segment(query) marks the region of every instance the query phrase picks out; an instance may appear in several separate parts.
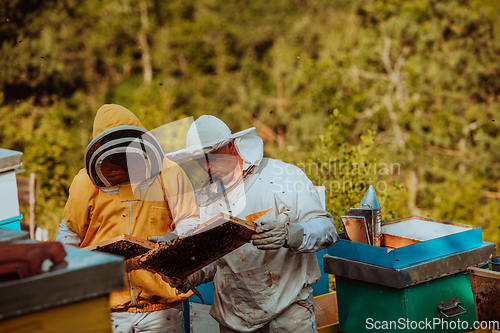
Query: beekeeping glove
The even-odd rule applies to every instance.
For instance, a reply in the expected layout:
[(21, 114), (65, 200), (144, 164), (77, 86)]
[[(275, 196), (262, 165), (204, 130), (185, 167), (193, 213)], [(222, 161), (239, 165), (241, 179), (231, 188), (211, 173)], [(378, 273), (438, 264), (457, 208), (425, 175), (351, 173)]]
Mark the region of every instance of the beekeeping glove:
[(139, 259), (137, 256), (136, 258), (132, 258), (128, 260), (125, 261), (125, 267), (127, 272), (139, 269), (145, 269), (139, 265)]
[(183, 293), (187, 293), (190, 289), (190, 284), (188, 280), (189, 276), (188, 278), (182, 280), (178, 280), (173, 278), (169, 278), (169, 283), (170, 287), (177, 289), (179, 292)]
[(170, 233), (166, 233), (161, 236), (151, 236), (147, 238), (147, 240), (158, 243), (161, 246), (165, 245), (170, 242), (179, 237), (177, 235), (175, 232), (168, 232)]
[(297, 248), (302, 244), (304, 231), (303, 227), (297, 223), (267, 222), (263, 221), (257, 226), (255, 234), (252, 237), (253, 244), (258, 248), (262, 250), (269, 250), (278, 249), (281, 247), (286, 247)]
[(197, 286), (201, 283), (203, 274), (202, 270), (198, 270), (190, 275), (186, 278), (182, 280), (174, 279), (176, 278), (170, 278), (169, 276), (169, 285), (173, 288), (177, 289), (178, 291), (182, 293), (187, 293), (193, 286), (193, 288)]

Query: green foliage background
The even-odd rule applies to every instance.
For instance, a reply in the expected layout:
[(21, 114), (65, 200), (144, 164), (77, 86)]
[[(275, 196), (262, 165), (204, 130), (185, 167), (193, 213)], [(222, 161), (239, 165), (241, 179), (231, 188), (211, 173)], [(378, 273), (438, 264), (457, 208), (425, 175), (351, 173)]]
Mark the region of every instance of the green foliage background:
[(54, 236), (73, 176), (83, 167), (83, 152), (91, 139), (93, 116), (102, 103), (119, 103), (133, 111), (147, 128), (152, 129), (184, 117), (211, 114), (222, 118), (234, 132), (254, 125), (265, 142), (265, 155), (301, 166), (316, 184), (326, 186), (328, 208), (341, 228), (339, 216), (358, 203), (371, 181), (378, 191), (384, 220), (416, 215), (481, 226), (485, 240), (499, 243), (500, 193), (500, 140), (498, 136), (500, 77), (499, 3), (493, 0), (360, 0), (232, 1), (210, 0), (86, 0), (6, 0), (0, 4), (0, 147), (22, 151), (25, 171), (37, 173), (37, 222)]

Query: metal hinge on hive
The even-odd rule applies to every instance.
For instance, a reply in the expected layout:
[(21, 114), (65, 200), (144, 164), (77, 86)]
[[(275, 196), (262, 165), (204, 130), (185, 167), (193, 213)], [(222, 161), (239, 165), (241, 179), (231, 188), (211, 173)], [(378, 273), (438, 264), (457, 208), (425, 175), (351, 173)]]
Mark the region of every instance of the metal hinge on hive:
[(459, 299), (459, 297), (455, 297), (455, 298), (445, 301), (437, 303), (438, 313), (438, 318), (447, 317), (445, 318), (450, 318), (458, 316), (467, 312), (466, 309), (461, 306), (461, 302)]

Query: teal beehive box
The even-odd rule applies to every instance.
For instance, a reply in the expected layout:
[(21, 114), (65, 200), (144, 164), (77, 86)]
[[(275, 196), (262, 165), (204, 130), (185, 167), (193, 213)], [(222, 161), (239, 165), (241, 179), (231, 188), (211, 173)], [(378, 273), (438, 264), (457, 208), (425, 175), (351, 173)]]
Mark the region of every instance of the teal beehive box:
[(374, 246), (350, 241), (342, 238), (329, 248), (328, 252), (343, 258), (395, 269), (406, 267), (421, 262), (477, 248), (482, 245), (482, 230), (478, 227), (415, 216), (403, 218), (381, 224), (381, 246)]
[(489, 262), (496, 253), (495, 244), (482, 242), (481, 228), (444, 221), (414, 216), (380, 224), (380, 246), (359, 243), (349, 240), (344, 233), (338, 242), (328, 249), (328, 254), (324, 258), (324, 268), (326, 273), (335, 275), (339, 321), (339, 328), (342, 332), (355, 333), (380, 331), (387, 332), (470, 332), (476, 319), (474, 300), (467, 268), (471, 266), (479, 266)]
[(20, 220), (22, 216), (19, 212), (19, 205), (16, 178), (16, 169), (22, 166), (22, 153), (20, 152), (0, 148), (0, 227), (3, 228), (16, 230), (20, 230)]

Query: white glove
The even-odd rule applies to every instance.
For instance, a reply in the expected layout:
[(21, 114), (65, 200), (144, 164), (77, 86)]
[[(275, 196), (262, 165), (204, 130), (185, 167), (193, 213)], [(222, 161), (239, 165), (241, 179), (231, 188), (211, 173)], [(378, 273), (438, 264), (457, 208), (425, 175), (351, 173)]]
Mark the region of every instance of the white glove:
[(168, 232), (170, 233), (166, 233), (161, 236), (153, 236), (147, 237), (147, 240), (158, 243), (161, 246), (165, 245), (170, 242), (179, 237), (177, 235), (175, 232)]
[(288, 247), (297, 248), (301, 245), (303, 240), (304, 230), (300, 224), (296, 223), (268, 222), (264, 221), (257, 226), (255, 234), (251, 238), (254, 244), (258, 249), (265, 250), (271, 250), (278, 249), (282, 247)]

